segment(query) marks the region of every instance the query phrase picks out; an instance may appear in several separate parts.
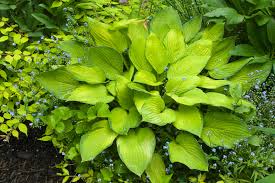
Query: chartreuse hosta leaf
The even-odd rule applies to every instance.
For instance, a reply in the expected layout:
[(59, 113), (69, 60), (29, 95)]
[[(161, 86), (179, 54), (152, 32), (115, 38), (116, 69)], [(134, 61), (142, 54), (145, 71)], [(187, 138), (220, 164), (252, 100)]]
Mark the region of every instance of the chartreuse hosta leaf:
[(164, 40), (164, 44), (168, 52), (169, 58), (172, 60), (169, 62), (173, 63), (180, 59), (180, 58), (184, 56), (186, 47), (184, 40), (184, 38), (183, 34), (181, 30), (173, 29), (171, 29), (167, 34)]
[(196, 17), (194, 18), (183, 25), (183, 33), (185, 40), (185, 42), (188, 42), (193, 39), (200, 30), (201, 28), (202, 17)]
[(124, 33), (123, 35), (119, 30), (110, 30), (110, 25), (99, 22), (90, 18), (87, 18), (87, 21), (89, 25), (91, 35), (92, 35), (94, 39), (97, 46), (105, 46), (110, 47), (118, 51), (118, 52), (122, 52), (126, 50), (128, 47), (128, 42), (127, 37)]
[(132, 99), (133, 97), (133, 93), (129, 87), (128, 89), (128, 83), (130, 83), (130, 81), (124, 77), (122, 76), (118, 76), (116, 81), (115, 82), (116, 95), (118, 103), (119, 103), (122, 108), (127, 109), (131, 108), (134, 104)]
[(200, 78), (197, 76), (187, 76), (185, 77), (176, 77), (169, 79), (167, 83), (166, 84), (166, 92), (169, 93), (179, 95), (195, 88), (199, 85), (200, 81)]
[(103, 120), (96, 123), (92, 126), (92, 131), (89, 132), (83, 135), (82, 136), (80, 142), (80, 153), (82, 160), (82, 162), (87, 161), (93, 160), (97, 155), (107, 148), (112, 145), (113, 142), (117, 136), (117, 134), (110, 129), (107, 120)]
[(79, 64), (75, 64), (73, 65), (69, 65), (65, 67), (66, 70), (70, 72), (77, 81), (82, 81), (86, 82), (90, 84), (95, 84), (104, 83), (106, 79), (104, 71), (98, 67), (88, 67), (84, 65)]
[(242, 84), (242, 87), (244, 91), (248, 91), (251, 87), (255, 85), (259, 85), (266, 80), (270, 73), (272, 68), (272, 62), (267, 62), (263, 64), (251, 64), (246, 66), (239, 72), (235, 75), (229, 79), (230, 81)]
[(236, 61), (231, 62), (227, 64), (223, 65), (219, 67), (214, 68), (213, 70), (209, 71), (209, 75), (213, 78), (217, 79), (221, 79), (228, 78), (232, 76), (239, 71), (250, 61), (251, 61), (251, 58), (247, 58), (249, 59), (244, 59)]
[(224, 112), (220, 112), (210, 111), (204, 116), (204, 125), (201, 138), (208, 146), (212, 147), (221, 146), (229, 148), (233, 148), (234, 144), (240, 141), (245, 138), (250, 136), (250, 134), (246, 125), (242, 120), (242, 119), (232, 114)]
[(180, 105), (178, 111), (176, 111), (176, 120), (173, 124), (176, 128), (180, 130), (184, 130), (189, 132), (200, 137), (202, 132), (203, 124), (202, 116), (198, 108), (194, 106), (188, 106)]
[(168, 148), (170, 160), (172, 162), (178, 162), (184, 164), (190, 168), (191, 169), (195, 169), (203, 171), (207, 171), (208, 169), (208, 163), (205, 155), (200, 145), (196, 140), (193, 135), (190, 134), (186, 132), (187, 133), (182, 133), (177, 136), (175, 141), (173, 141), (169, 144), (169, 148)]
[(111, 129), (117, 133), (122, 135), (126, 135), (127, 134), (129, 129), (138, 127), (141, 121), (141, 117), (135, 107), (132, 107), (128, 112), (124, 109), (119, 107), (115, 107), (111, 112), (109, 116), (109, 121)]
[(190, 106), (201, 103), (206, 103), (208, 102), (208, 98), (206, 94), (200, 89), (196, 88), (193, 89), (182, 94), (181, 95), (171, 94), (168, 93), (167, 95), (174, 99), (177, 103)]
[(117, 140), (117, 148), (120, 158), (128, 168), (130, 170), (134, 173), (139, 176), (145, 171), (152, 159), (155, 148), (156, 142), (155, 136), (153, 132), (150, 128), (140, 128), (136, 130), (130, 130), (127, 136), (119, 136)]
[(150, 31), (156, 34), (158, 38), (162, 41), (163, 41), (168, 32), (172, 29), (181, 30), (182, 30), (182, 24), (179, 16), (177, 12), (171, 7), (167, 8), (166, 7), (163, 11), (159, 11), (156, 15), (152, 21), (150, 25)]
[(37, 79), (42, 86), (46, 89), (51, 92), (60, 99), (66, 99), (71, 92), (73, 91), (80, 85), (78, 81), (75, 80), (71, 73), (70, 73), (66, 70), (63, 68), (57, 70), (43, 73), (39, 75)]
[(123, 57), (120, 53), (113, 49), (108, 47), (90, 47), (88, 51), (88, 60), (84, 63), (88, 66), (96, 66), (100, 68), (104, 71), (107, 78), (112, 80), (116, 79), (117, 75), (122, 75), (123, 69), (124, 58)]
[(64, 41), (60, 43), (60, 48), (66, 52), (69, 53), (70, 56), (72, 60), (71, 59), (71, 63), (78, 63), (79, 60), (81, 60), (85, 59), (85, 48), (81, 43), (74, 41), (70, 40), (68, 41)]
[(227, 38), (226, 38), (216, 44), (213, 48), (211, 57), (208, 62), (205, 68), (208, 70), (211, 70), (217, 67), (219, 67), (227, 63), (228, 63), (229, 59), (231, 56), (230, 52), (234, 47), (235, 43), (235, 39), (231, 37)]
[(186, 56), (175, 63), (170, 65), (167, 75), (168, 80), (169, 79), (177, 77), (181, 77), (183, 78), (187, 76), (194, 76), (199, 74), (203, 69), (206, 65), (210, 57), (208, 56)]
[(128, 84), (128, 87), (132, 90), (144, 93), (151, 95), (152, 94), (148, 91), (146, 89), (142, 84), (132, 82)]
[(213, 45), (212, 41), (208, 40), (200, 39), (195, 42), (191, 44), (187, 47), (186, 52), (185, 54), (189, 56), (209, 56), (210, 58), (212, 50), (212, 45)]
[(150, 64), (147, 60), (145, 56), (146, 41), (148, 36), (148, 30), (145, 28), (143, 23), (138, 23), (140, 24), (133, 24), (129, 25), (128, 30), (128, 35), (131, 41), (131, 44), (129, 48), (129, 57), (132, 63), (138, 71), (139, 70), (144, 70), (150, 72), (154, 69), (152, 67)]
[(146, 70), (141, 70), (137, 72), (134, 77), (134, 82), (140, 83), (152, 86), (157, 86), (162, 84), (162, 82), (158, 81), (157, 80), (155, 75), (151, 72), (145, 71)]
[(93, 105), (100, 102), (107, 103), (113, 101), (114, 97), (109, 95), (105, 86), (101, 84), (95, 85), (88, 85), (82, 84), (70, 93), (68, 97), (65, 99), (68, 101), (77, 101), (90, 104), (94, 104)]
[(200, 39), (204, 39), (214, 41), (218, 41), (222, 39), (223, 38), (224, 30), (224, 24), (222, 21), (221, 23), (217, 23), (213, 25), (208, 27), (204, 30), (202, 34), (202, 38)]
[(154, 154), (151, 161), (146, 170), (146, 173), (152, 183), (169, 183), (171, 178), (173, 174), (167, 175), (166, 176), (165, 165), (160, 154), (156, 153), (154, 153)]
[(205, 76), (199, 76), (200, 80), (199, 85), (198, 83), (198, 87), (209, 89), (215, 89), (223, 86), (231, 84), (230, 83), (230, 81), (226, 80), (215, 80)]
[[(170, 61), (169, 58), (168, 53), (166, 49), (163, 44), (157, 36), (156, 34), (152, 33), (148, 36), (146, 43), (146, 45), (145, 54), (147, 59), (157, 73), (160, 74), (164, 72), (166, 68)], [(157, 53), (159, 54), (156, 54)]]

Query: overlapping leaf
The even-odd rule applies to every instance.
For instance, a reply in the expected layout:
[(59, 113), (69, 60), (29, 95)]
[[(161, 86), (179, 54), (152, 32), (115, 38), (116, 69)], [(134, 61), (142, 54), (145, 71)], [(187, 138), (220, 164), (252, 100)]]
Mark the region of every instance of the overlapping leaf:
[(207, 171), (208, 169), (208, 163), (203, 151), (201, 147), (194, 137), (190, 134), (186, 133), (182, 133), (177, 136), (176, 140), (171, 142), (169, 145), (169, 153), (170, 161), (173, 162), (179, 162), (186, 165), (187, 166), (191, 169), (195, 169), (203, 171)]
[(202, 133), (202, 140), (209, 146), (214, 147), (219, 146), (223, 146), (229, 148), (233, 148), (234, 144), (245, 138), (250, 136), (250, 134), (245, 123), (238, 117), (232, 114), (224, 112), (219, 112), (211, 111), (213, 112), (208, 112), (204, 117), (204, 125)]
[(108, 122), (104, 120), (94, 124), (91, 131), (85, 134), (81, 137), (80, 144), (80, 152), (82, 160), (82, 162), (92, 160), (100, 153), (107, 148), (112, 145), (113, 142), (117, 136), (117, 134), (111, 130), (109, 129)]

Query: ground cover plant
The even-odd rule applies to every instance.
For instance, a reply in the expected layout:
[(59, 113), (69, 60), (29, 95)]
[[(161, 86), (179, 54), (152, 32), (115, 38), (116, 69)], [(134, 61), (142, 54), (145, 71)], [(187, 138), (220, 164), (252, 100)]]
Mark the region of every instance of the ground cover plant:
[[(63, 42), (60, 47), (68, 52), (73, 60), (80, 60), (81, 63), (65, 66), (53, 71), (41, 74), (38, 79), (42, 85), (60, 99), (67, 101), (75, 101), (93, 105), (83, 114), (87, 115), (88, 121), (69, 120), (73, 115), (68, 108), (61, 108), (45, 119), (48, 125), (45, 140), (52, 140), (54, 135), (54, 144), (57, 139), (68, 139), (74, 144), (65, 154), (72, 153), (77, 157), (71, 158), (82, 162), (93, 161), (103, 151), (114, 143), (115, 139), (119, 157), (129, 170), (139, 176), (146, 172), (152, 182), (165, 182), (172, 177), (165, 174), (163, 163), (157, 148), (158, 139), (154, 134), (160, 129), (162, 133), (168, 129), (167, 135), (170, 139), (167, 147), (170, 161), (183, 163), (190, 168), (204, 171), (208, 170), (207, 157), (201, 148), (197, 140), (202, 141), (210, 147), (222, 146), (230, 149), (239, 141), (251, 135), (243, 120), (253, 114), (255, 107), (250, 103), (242, 99), (242, 87), (250, 88), (256, 78), (246, 77), (247, 85), (241, 85), (231, 79), (244, 65), (249, 64), (253, 59), (243, 59), (229, 62), (230, 55), (229, 51), (234, 45), (234, 38), (223, 38), (223, 23), (214, 24), (200, 31), (202, 18), (198, 17), (182, 25), (178, 15), (172, 8), (167, 8), (156, 15), (151, 22), (145, 24), (143, 20), (130, 20), (119, 26), (110, 26), (92, 19), (87, 19), (93, 41), (89, 41), (90, 47), (76, 41)], [(155, 176), (153, 170), (159, 163), (163, 168), (163, 174)], [(85, 126), (84, 131), (77, 129), (80, 124)], [(267, 78), (265, 74), (258, 78), (263, 81)], [(214, 77), (219, 74), (219, 78)], [(186, 158), (181, 155), (185, 154)], [(213, 53), (212, 49), (216, 49)], [(224, 69), (216, 69), (220, 67)]]
[(20, 31), (17, 24), (12, 24), (8, 18), (2, 17), (1, 21), (0, 36), (1, 41), (0, 52), (0, 102), (1, 106), (0, 111), (1, 114), (0, 119), (0, 131), (5, 134), (1, 134), (1, 138), (8, 140), (11, 135), (18, 138), (19, 136), (19, 130), (27, 135), (28, 126), (40, 126), (41, 124), (39, 117), (43, 115), (47, 110), (53, 108), (56, 100), (51, 96), (46, 93), (46, 91), (41, 89), (38, 85), (34, 84), (36, 75), (51, 69), (51, 65), (62, 64), (66, 63), (66, 57), (57, 56), (63, 54), (56, 47), (58, 38), (61, 40), (66, 38), (66, 36), (61, 34), (56, 36), (52, 36), (52, 39), (41, 37), (41, 40), (35, 41), (31, 40), (26, 33)]

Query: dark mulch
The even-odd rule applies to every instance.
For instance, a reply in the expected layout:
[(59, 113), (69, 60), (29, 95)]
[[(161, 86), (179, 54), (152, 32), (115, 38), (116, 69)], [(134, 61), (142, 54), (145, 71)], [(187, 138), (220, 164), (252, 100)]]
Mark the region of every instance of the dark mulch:
[(21, 135), (19, 140), (12, 138), (9, 143), (0, 141), (0, 183), (60, 183), (63, 179), (55, 175), (57, 170), (52, 167), (62, 161), (62, 157), (58, 156), (57, 150), (53, 147), (51, 143), (38, 141), (37, 138), (41, 137), (42, 135), (40, 130), (32, 130), (27, 138)]

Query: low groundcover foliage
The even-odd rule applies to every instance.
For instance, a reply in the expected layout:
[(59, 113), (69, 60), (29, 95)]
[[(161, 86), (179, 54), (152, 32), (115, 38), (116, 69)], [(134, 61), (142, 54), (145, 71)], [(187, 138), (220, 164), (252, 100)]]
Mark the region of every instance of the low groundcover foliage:
[[(78, 124), (78, 121), (70, 122), (65, 121), (73, 115), (66, 109), (60, 109), (63, 114), (51, 115), (46, 119), (48, 132), (68, 133), (74, 131), (82, 136), (75, 145), (74, 152), (80, 153), (82, 162), (91, 161), (116, 141), (117, 150), (120, 158), (130, 171), (139, 176), (146, 172), (152, 182), (169, 182), (171, 175), (166, 175), (163, 161), (160, 154), (156, 153), (156, 137), (151, 124), (163, 128), (173, 125), (177, 130), (168, 148), (170, 161), (182, 163), (191, 169), (208, 171), (208, 163), (206, 154), (202, 150), (200, 143), (203, 142), (211, 147), (221, 146), (231, 148), (241, 140), (251, 136), (243, 119), (254, 113), (255, 109), (253, 105), (247, 101), (242, 99), (242, 95), (256, 82), (261, 82), (265, 80), (267, 71), (262, 68), (262, 73), (256, 77), (241, 73), (242, 68), (254, 63), (252, 58), (230, 61), (230, 51), (234, 46), (234, 38), (223, 38), (223, 23), (215, 24), (201, 30), (201, 17), (197, 17), (183, 25), (176, 11), (171, 8), (166, 8), (153, 17), (152, 21), (133, 19), (121, 22), (111, 26), (91, 19), (87, 19), (88, 27), (92, 37), (89, 41), (90, 46), (74, 41), (66, 41), (61, 44), (61, 48), (69, 53), (73, 64), (42, 74), (38, 77), (38, 81), (58, 98), (67, 101), (75, 101), (91, 105), (87, 112), (89, 121), (89, 125), (82, 131), (72, 128), (72, 123)], [(247, 81), (239, 84), (237, 78)], [(252, 68), (252, 72), (258, 68)]]

